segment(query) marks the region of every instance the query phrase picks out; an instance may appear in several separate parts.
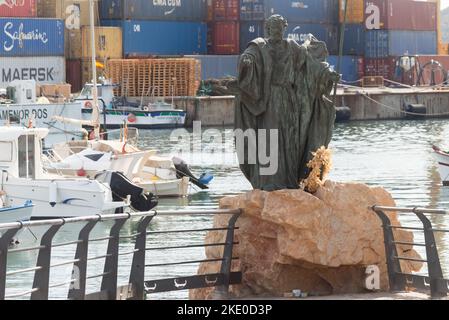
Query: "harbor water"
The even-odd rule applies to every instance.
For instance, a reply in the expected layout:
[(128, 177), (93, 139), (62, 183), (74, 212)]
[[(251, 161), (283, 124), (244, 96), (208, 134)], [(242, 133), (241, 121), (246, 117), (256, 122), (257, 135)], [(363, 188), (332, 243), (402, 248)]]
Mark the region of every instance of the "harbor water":
[[(355, 122), (337, 125), (332, 143), (334, 168), (330, 176), (331, 180), (342, 182), (358, 182), (386, 188), (393, 196), (399, 206), (416, 206), (449, 209), (449, 188), (443, 187), (438, 174), (436, 162), (432, 157), (432, 144), (449, 145), (449, 120), (430, 120), (428, 121), (391, 121)], [(207, 209), (216, 208), (221, 197), (234, 195), (250, 190), (250, 186), (239, 170), (233, 151), (233, 140), (227, 140), (224, 145), (216, 138), (213, 143), (204, 133), (201, 140), (193, 135), (188, 136), (194, 148), (190, 153), (184, 150), (195, 174), (208, 169), (215, 177), (209, 191), (202, 192), (192, 189), (189, 199), (171, 199), (161, 200), (158, 209)], [(176, 217), (155, 217), (150, 231), (182, 229), (198, 229), (211, 227), (211, 217), (174, 216)], [(166, 154), (172, 153), (179, 145), (170, 139), (172, 131), (168, 130), (140, 131), (140, 147), (159, 150)], [(198, 260), (204, 258), (204, 249), (152, 251), (147, 252), (147, 262), (160, 263), (190, 260)], [(185, 234), (149, 235), (147, 248), (203, 243), (205, 233)], [(180, 266), (146, 268), (146, 280), (160, 279), (192, 275), (196, 273), (199, 264)], [(22, 292), (32, 288), (33, 273), (16, 276), (12, 275), (7, 278), (7, 294)], [(11, 253), (8, 262), (8, 271), (31, 267), (36, 263), (37, 253)], [(445, 277), (449, 277), (449, 240), (447, 234), (436, 234)], [(54, 248), (52, 255), (52, 264), (73, 259), (75, 246)], [(120, 256), (119, 271), (119, 285), (127, 284), (132, 255)], [(71, 266), (53, 268), (50, 283), (59, 283), (71, 280)], [(54, 242), (57, 243), (75, 240), (81, 226), (64, 226)], [(33, 237), (42, 234), (42, 230), (34, 229), (23, 233), (21, 246), (30, 246), (37, 245)], [(150, 299), (188, 299), (188, 293), (183, 291), (146, 297)], [(66, 299), (69, 284), (50, 290), (50, 298), (55, 299)], [(93, 260), (88, 269), (88, 276), (103, 273), (104, 260)], [(89, 256), (105, 254), (107, 243), (91, 243), (89, 250)], [(436, 217), (432, 217), (432, 222), (436, 228), (449, 229), (449, 216)], [(88, 293), (99, 291), (100, 278), (88, 279)], [(106, 226), (98, 224), (91, 237), (105, 236), (108, 232)], [(121, 243), (120, 252), (130, 251), (134, 248), (133, 243), (124, 239)], [(136, 223), (128, 223), (123, 230), (123, 234), (131, 234), (136, 227)], [(416, 220), (404, 215), (401, 222), (418, 225)], [(226, 137), (231, 129), (215, 128), (215, 133), (220, 132)], [(416, 242), (423, 241), (422, 236), (417, 233)], [(221, 149), (228, 150), (223, 154), (217, 153)]]

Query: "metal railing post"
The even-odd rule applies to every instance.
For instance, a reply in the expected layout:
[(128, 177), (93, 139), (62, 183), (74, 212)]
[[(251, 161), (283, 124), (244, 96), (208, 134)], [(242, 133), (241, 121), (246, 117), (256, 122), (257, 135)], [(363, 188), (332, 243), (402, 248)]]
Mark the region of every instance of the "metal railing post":
[(230, 279), (232, 269), (233, 251), (234, 238), (236, 223), (242, 212), (233, 215), (230, 219), (228, 225), (228, 229), (226, 239), (226, 244), (224, 248), (223, 261), (222, 261), (220, 273), (223, 275), (224, 281), (222, 286), (217, 287), (216, 294), (216, 298), (224, 298), (222, 299), (228, 298), (229, 293)]
[(5, 300), (6, 283), (7, 261), (8, 255), (8, 251), (10, 244), (14, 237), (21, 228), (17, 228), (15, 229), (11, 229), (6, 231), (0, 239), (0, 300)]
[(54, 237), (59, 230), (63, 225), (63, 224), (51, 226), (42, 237), (41, 241), (41, 245), (43, 248), (39, 250), (37, 262), (37, 266), (42, 267), (35, 272), (33, 284), (33, 288), (39, 289), (31, 294), (31, 300), (48, 300), (49, 290), (50, 265), (51, 261), (52, 243)]
[(416, 215), (421, 221), (424, 227), (424, 231), (426, 252), (428, 264), (428, 269), (430, 280), (430, 287), (432, 299), (433, 298), (447, 297), (447, 288), (441, 291), (440, 284), (444, 279), (439, 257), (438, 250), (435, 239), (432, 225), (429, 219), (422, 213), (417, 212), (413, 211)]
[(91, 232), (96, 225), (97, 225), (98, 221), (91, 221), (84, 226), (81, 230), (78, 237), (79, 243), (78, 243), (75, 255), (75, 260), (78, 260), (74, 264), (72, 272), (73, 280), (71, 284), (68, 296), (69, 299), (78, 300), (84, 300), (86, 293), (86, 284), (88, 256), (89, 238)]
[(389, 278), (390, 291), (396, 292), (405, 291), (406, 287), (406, 280), (402, 277), (398, 275), (402, 273), (401, 269), (400, 262), (397, 258), (398, 256), (393, 231), (391, 226), (391, 222), (387, 215), (382, 211), (374, 208), (374, 210), (381, 220), (383, 229), (384, 237), (386, 259)]
[(144, 284), (145, 278), (145, 265), (147, 230), (148, 225), (150, 224), (154, 216), (149, 216), (142, 219), (139, 224), (137, 230), (138, 234), (135, 241), (135, 248), (136, 252), (134, 253), (133, 258), (130, 275), (129, 282), (132, 285), (134, 293), (133, 297), (128, 300), (144, 300), (145, 290)]
[(107, 255), (104, 267), (104, 274), (102, 280), (101, 287), (101, 291), (107, 291), (107, 300), (117, 300), (117, 287), (119, 248), (120, 237), (120, 232), (124, 224), (128, 221), (129, 217), (116, 220), (110, 232), (110, 239), (108, 243)]

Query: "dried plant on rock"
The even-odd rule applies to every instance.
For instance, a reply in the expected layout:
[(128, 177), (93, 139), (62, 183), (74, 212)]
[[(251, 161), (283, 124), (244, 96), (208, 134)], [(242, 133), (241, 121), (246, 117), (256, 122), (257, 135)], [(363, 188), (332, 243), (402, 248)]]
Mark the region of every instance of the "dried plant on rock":
[(326, 148), (322, 145), (317, 151), (312, 153), (313, 158), (307, 165), (308, 168), (311, 169), (309, 177), (300, 182), (301, 188), (308, 192), (313, 194), (317, 192), (320, 187), (324, 185), (327, 176), (332, 168), (332, 154), (331, 150)]

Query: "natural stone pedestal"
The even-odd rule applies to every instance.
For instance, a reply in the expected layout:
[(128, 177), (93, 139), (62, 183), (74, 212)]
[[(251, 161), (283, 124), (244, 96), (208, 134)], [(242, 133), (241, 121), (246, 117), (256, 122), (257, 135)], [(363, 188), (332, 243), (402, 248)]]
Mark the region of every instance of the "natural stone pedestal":
[[(374, 205), (395, 206), (395, 202), (387, 191), (381, 188), (371, 188), (362, 184), (342, 184), (328, 181), (317, 193), (313, 195), (300, 190), (285, 190), (273, 192), (254, 191), (234, 197), (228, 197), (221, 200), (220, 207), (230, 209), (243, 209), (243, 215), (238, 219), (235, 241), (239, 242), (233, 254), (241, 259), (233, 263), (233, 271), (243, 271), (243, 285), (231, 287), (231, 293), (234, 297), (257, 296), (281, 296), (295, 289), (318, 295), (357, 293), (365, 292), (366, 266), (377, 265), (381, 272), (381, 289), (387, 290), (388, 286), (383, 233), (380, 220), (370, 207)], [(190, 291), (190, 299), (209, 299), (213, 297), (213, 288)], [(219, 273), (220, 263), (209, 263), (199, 266), (198, 274)], [(398, 246), (398, 255), (405, 257), (420, 257), (412, 246)], [(225, 234), (220, 232), (210, 232), (206, 238), (206, 243), (225, 242)], [(395, 234), (397, 241), (413, 242), (413, 233), (397, 230)], [(207, 258), (222, 258), (223, 247), (211, 247), (206, 250)], [(403, 272), (418, 271), (422, 265), (418, 263), (402, 261)], [(229, 217), (217, 216), (214, 222), (215, 227), (226, 227)], [(390, 217), (393, 225), (400, 225), (396, 213), (390, 213)]]

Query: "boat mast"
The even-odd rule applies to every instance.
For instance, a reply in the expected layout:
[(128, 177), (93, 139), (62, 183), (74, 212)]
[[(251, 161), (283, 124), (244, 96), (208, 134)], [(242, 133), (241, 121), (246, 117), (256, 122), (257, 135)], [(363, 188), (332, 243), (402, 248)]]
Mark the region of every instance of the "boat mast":
[(96, 50), (95, 33), (94, 10), (94, 0), (89, 0), (90, 12), (90, 20), (91, 42), (92, 69), (93, 85), (92, 91), (93, 103), (93, 107), (92, 120), (94, 128), (95, 138), (100, 140), (100, 132), (99, 113), (100, 115), (98, 100), (97, 76), (96, 67)]

